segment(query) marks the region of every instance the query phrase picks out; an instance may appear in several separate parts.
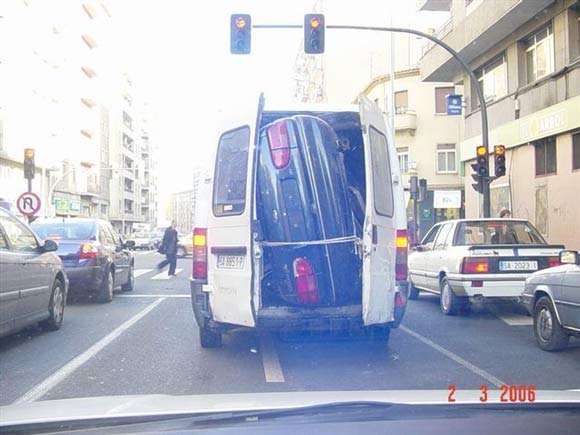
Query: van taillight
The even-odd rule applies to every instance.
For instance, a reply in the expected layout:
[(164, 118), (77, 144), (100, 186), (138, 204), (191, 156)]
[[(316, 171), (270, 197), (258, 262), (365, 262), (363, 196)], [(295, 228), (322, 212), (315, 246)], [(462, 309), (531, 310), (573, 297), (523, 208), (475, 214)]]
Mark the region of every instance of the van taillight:
[(267, 127), (267, 137), (272, 161), (276, 169), (282, 169), (287, 166), (290, 160), (290, 143), (286, 121), (279, 121)]
[(465, 257), (463, 260), (462, 269), (462, 273), (467, 274), (489, 273), (489, 260), (486, 258), (469, 257)]
[(207, 228), (194, 228), (193, 237), (193, 269), (192, 274), (194, 279), (207, 279)]
[(293, 263), (296, 290), (298, 295), (298, 302), (305, 304), (315, 304), (319, 302), (319, 294), (315, 277), (310, 262), (305, 258), (296, 258)]
[(408, 270), (407, 260), (408, 252), (408, 243), (407, 230), (397, 230), (396, 233), (396, 279), (398, 281), (403, 281), (407, 280)]
[(83, 243), (80, 245), (79, 252), (79, 259), (90, 259), (97, 258), (99, 252), (97, 248), (97, 247), (90, 243)]

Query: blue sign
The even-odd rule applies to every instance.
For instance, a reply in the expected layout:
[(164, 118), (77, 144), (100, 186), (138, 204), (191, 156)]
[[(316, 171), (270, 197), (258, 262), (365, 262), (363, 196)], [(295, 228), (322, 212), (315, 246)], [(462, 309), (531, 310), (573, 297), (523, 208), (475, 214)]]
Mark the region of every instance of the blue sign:
[(462, 95), (454, 94), (450, 94), (446, 96), (447, 115), (462, 115)]

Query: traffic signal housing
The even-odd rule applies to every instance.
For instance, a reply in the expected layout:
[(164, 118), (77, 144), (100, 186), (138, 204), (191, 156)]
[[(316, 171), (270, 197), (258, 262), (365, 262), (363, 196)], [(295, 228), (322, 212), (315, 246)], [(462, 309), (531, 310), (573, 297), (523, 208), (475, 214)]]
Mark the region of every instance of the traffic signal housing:
[(26, 148), (24, 151), (24, 159), (23, 163), (24, 169), (24, 178), (30, 180), (34, 179), (35, 173), (35, 153), (34, 149), (30, 148)]
[(233, 54), (249, 54), (251, 50), (251, 16), (247, 14), (232, 14), (230, 22), (230, 52)]
[(489, 177), (489, 159), (487, 147), (483, 145), (476, 147), (476, 163), (470, 164), (475, 173), (471, 175), (473, 179), (476, 183), (473, 183), (472, 186), (478, 193), (483, 193), (483, 188), (484, 184)]
[(506, 149), (504, 145), (495, 145), (494, 148), (494, 166), (495, 170), (494, 174), (496, 178), (503, 177), (506, 173), (506, 157), (505, 155)]
[(304, 52), (310, 54), (320, 54), (324, 52), (325, 44), (325, 23), (323, 14), (306, 14), (304, 17)]

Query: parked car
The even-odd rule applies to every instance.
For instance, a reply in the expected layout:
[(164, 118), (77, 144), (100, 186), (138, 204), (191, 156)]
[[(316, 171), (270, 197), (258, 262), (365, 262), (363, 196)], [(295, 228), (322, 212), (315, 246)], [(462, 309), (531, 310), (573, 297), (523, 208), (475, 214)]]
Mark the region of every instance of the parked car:
[(57, 240), (59, 244), (57, 254), (62, 260), (65, 270), (70, 282), (70, 294), (82, 294), (95, 295), (100, 302), (110, 302), (113, 298), (113, 290), (119, 286), (124, 291), (132, 291), (134, 287), (134, 259), (130, 249), (134, 246), (133, 241), (125, 241), (107, 221), (95, 219), (75, 218), (57, 218), (33, 222), (33, 228), (40, 236), (46, 239)]
[(559, 252), (565, 248), (561, 245), (548, 245), (536, 229), (527, 220), (509, 219), (462, 219), (438, 223), (430, 230), (409, 257), (409, 297), (416, 300), (422, 290), (440, 295), (440, 304), (442, 312), (448, 316), (469, 309), (470, 298), (518, 298), (522, 293), (526, 279), (532, 272), (560, 265)]
[(570, 336), (580, 336), (580, 254), (576, 251), (561, 251), (560, 256), (560, 262), (564, 265), (532, 273), (526, 280), (522, 300), (528, 311), (534, 318), (534, 331), (537, 343), (540, 348), (547, 351), (561, 350), (567, 346)]
[(62, 262), (55, 252), (59, 245), (53, 240), (42, 241), (28, 226), (7, 210), (0, 207), (0, 336), (4, 336), (38, 322), (47, 330), (57, 330), (62, 326), (68, 288), (68, 283)]
[(193, 234), (187, 235), (179, 235), (177, 251), (177, 256), (181, 258), (192, 255), (193, 251)]
[(134, 242), (134, 249), (146, 249), (150, 250), (154, 248), (154, 241), (151, 232), (136, 232), (131, 236), (130, 240)]
[(207, 226), (194, 228), (192, 299), (202, 347), (219, 346), (223, 331), (240, 326), (263, 329), (363, 328), (388, 340), (391, 328), (398, 326), (403, 315), (407, 286), (407, 239), (403, 187), (392, 134), (385, 124), (384, 117), (377, 105), (362, 96), (359, 105), (343, 107), (316, 106), (267, 108), (259, 104), (256, 130), (255, 113), (242, 112), (244, 119), (227, 119), (218, 142), (214, 175), (210, 178), (214, 193), (207, 210)]

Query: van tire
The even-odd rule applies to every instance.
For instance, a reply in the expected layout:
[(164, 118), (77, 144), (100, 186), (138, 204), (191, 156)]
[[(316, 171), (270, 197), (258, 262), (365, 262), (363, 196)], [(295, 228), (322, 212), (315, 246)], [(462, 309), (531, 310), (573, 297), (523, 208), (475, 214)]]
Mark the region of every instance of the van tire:
[(216, 348), (222, 346), (222, 335), (220, 332), (214, 331), (206, 327), (200, 327), (199, 330), (200, 340), (200, 344), (202, 348)]
[(409, 278), (409, 297), (407, 297), (411, 300), (416, 300), (419, 298), (420, 290), (416, 287), (415, 287), (413, 283)]

